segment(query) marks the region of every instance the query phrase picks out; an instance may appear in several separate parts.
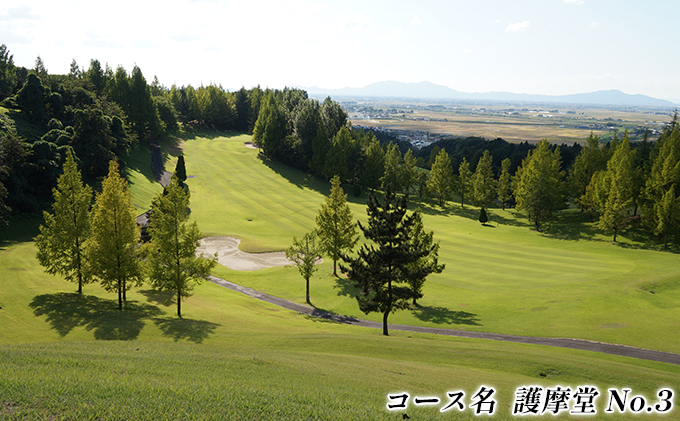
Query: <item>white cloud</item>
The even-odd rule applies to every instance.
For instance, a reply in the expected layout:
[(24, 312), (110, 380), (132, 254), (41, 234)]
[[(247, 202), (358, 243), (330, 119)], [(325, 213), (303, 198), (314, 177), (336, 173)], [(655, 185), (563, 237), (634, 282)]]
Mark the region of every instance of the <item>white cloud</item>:
[(404, 27), (397, 27), (399, 28), (394, 28), (391, 32), (387, 34), (379, 35), (377, 38), (382, 41), (389, 41), (395, 39), (398, 34), (402, 32), (403, 28)]
[(421, 25), (423, 24), (422, 20), (417, 16), (419, 15), (414, 15), (414, 17), (411, 21), (410, 23), (413, 25)]
[(591, 22), (589, 26), (590, 29), (595, 29), (599, 27), (601, 23), (593, 21), (595, 22)]
[(575, 4), (580, 5), (585, 3), (585, 1), (583, 0), (564, 0), (564, 3), (569, 4)]
[(509, 24), (506, 29), (506, 32), (521, 32), (526, 30), (530, 26), (530, 22), (528, 21), (524, 21), (522, 22)]

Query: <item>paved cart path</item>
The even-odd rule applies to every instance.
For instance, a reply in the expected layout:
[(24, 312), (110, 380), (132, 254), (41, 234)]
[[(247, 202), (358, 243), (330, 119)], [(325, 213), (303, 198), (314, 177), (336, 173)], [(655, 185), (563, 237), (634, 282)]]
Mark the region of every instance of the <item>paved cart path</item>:
[[(676, 354), (633, 347), (629, 346), (578, 339), (533, 337), (482, 332), (464, 331), (452, 329), (390, 324), (388, 328), (395, 330), (435, 334), (471, 338), (550, 346), (590, 351), (680, 365), (680, 355)], [(304, 314), (351, 325), (373, 328), (382, 329), (382, 323), (358, 319), (352, 317), (334, 314), (279, 298), (212, 276), (208, 279), (216, 284), (275, 305)]]

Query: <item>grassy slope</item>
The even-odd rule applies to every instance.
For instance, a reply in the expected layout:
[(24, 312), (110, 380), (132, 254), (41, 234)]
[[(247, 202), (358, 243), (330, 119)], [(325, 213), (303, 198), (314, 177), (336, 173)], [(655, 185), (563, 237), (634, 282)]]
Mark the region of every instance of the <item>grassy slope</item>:
[[(35, 221), (28, 220), (4, 234), (11, 238), (0, 243), (0, 272), (3, 276), (0, 306), (0, 417), (32, 418), (179, 419), (401, 419), (400, 415), (385, 412), (386, 393), (401, 391), (444, 398), (446, 391), (465, 390), (468, 397), (482, 384), (498, 389), (499, 419), (515, 419), (507, 416), (515, 388), (524, 385), (564, 386), (597, 385), (604, 394), (608, 387), (630, 387), (652, 399), (658, 387), (675, 387), (680, 380), (680, 367), (571, 350), (397, 332), (385, 339), (379, 331), (335, 324), (307, 318), (240, 295), (209, 283), (200, 285), (184, 307), (185, 320), (174, 318), (174, 307), (162, 305), (163, 298), (143, 288), (130, 293), (128, 310), (122, 315), (116, 311), (115, 296), (94, 285), (88, 285), (82, 298), (69, 294), (75, 287), (42, 272), (35, 259), (34, 245), (26, 240), (35, 234)], [(184, 146), (191, 180), (193, 213), (204, 231), (242, 236), (251, 250), (284, 248), (293, 234), (299, 235), (310, 229), (325, 185), (280, 167), (281, 178), (262, 165), (249, 149), (234, 162), (221, 148), (241, 154), (243, 137), (209, 143), (196, 138)], [(229, 279), (301, 297), (301, 282), (292, 267), (243, 274), (220, 268), (218, 273)], [(258, 182), (261, 190), (252, 189), (254, 200), (247, 199), (245, 179), (232, 172), (230, 179), (201, 186), (198, 181), (208, 178), (207, 166), (194, 146), (205, 148), (226, 168), (249, 169), (250, 180)], [(352, 301), (339, 295), (332, 279), (324, 274), (314, 281), (313, 294), (326, 282), (324, 294), (339, 307), (352, 307)], [(437, 409), (409, 408), (408, 413), (419, 418), (453, 419), (457, 414), (439, 414)], [(276, 205), (282, 210), (274, 224), (265, 219)], [(450, 294), (447, 277), (432, 283)], [(444, 227), (452, 217), (427, 218), (428, 227), (440, 218)], [(356, 215), (363, 217), (361, 204), (352, 204)], [(221, 206), (219, 214), (207, 212), (208, 206)], [(543, 250), (539, 244), (526, 246), (535, 253)], [(475, 419), (468, 409), (460, 419)], [(203, 190), (215, 192), (201, 200)], [(470, 305), (464, 310), (483, 314)], [(488, 284), (477, 289), (494, 289)], [(613, 418), (602, 413), (600, 419)], [(425, 293), (434, 299), (431, 289)]]
[[(643, 244), (621, 235), (616, 245), (586, 222), (581, 233), (569, 231), (582, 216), (573, 210), (559, 216), (566, 221), (547, 226), (544, 234), (532, 231), (526, 221), (511, 211), (492, 210), (491, 226), (481, 226), (476, 220), (478, 210), (451, 204), (444, 212), (426, 200), (418, 204), (424, 212), (426, 229), (433, 230), (441, 244), (440, 261), (448, 265), (444, 273), (427, 278), (420, 309), (391, 314), (390, 322), (537, 336), (573, 337), (624, 344), (680, 353), (680, 343), (673, 339), (680, 325), (680, 312), (676, 311), (680, 298), (680, 262), (676, 254), (641, 248)], [(184, 144), (188, 173), (197, 177), (190, 179), (193, 215), (205, 235), (235, 235), (245, 239), (240, 248), (249, 251), (282, 250), (290, 244), (293, 235), (300, 236), (314, 228), (316, 214), (329, 186), (312, 177), (275, 163), (261, 161), (256, 151), (242, 146), (248, 136), (228, 138), (196, 139)], [(246, 273), (219, 268), (215, 272), (224, 278), (302, 303), (304, 299), (303, 283), (293, 267)], [(313, 303), (318, 307), (344, 314), (382, 320), (378, 314), (363, 315), (348, 294), (352, 287), (330, 276), (330, 262), (312, 280)], [(350, 198), (354, 216), (365, 222), (364, 198)], [(655, 294), (649, 292), (649, 283), (654, 284)]]

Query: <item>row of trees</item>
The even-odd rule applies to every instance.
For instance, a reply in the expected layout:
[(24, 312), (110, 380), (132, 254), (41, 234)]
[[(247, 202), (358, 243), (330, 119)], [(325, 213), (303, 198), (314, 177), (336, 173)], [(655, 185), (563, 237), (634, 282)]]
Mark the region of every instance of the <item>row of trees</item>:
[[(388, 186), (382, 201), (376, 195), (370, 195), (367, 202), (368, 223), (366, 227), (359, 222), (354, 222), (352, 213), (346, 202), (346, 197), (340, 183), (340, 178), (336, 176), (331, 179), (331, 193), (319, 210), (316, 220), (317, 228), (299, 240), (294, 237), (292, 245), (286, 251), (287, 257), (295, 262), (306, 283), (306, 300), (310, 305), (309, 280), (316, 269), (316, 263), (323, 253), (333, 259), (333, 274), (337, 277), (337, 261), (342, 260), (346, 265), (340, 264), (341, 270), (358, 290), (356, 297), (360, 309), (365, 313), (378, 312), (383, 314), (383, 334), (388, 335), (388, 318), (391, 313), (417, 304), (416, 300), (423, 297), (422, 289), (427, 276), (432, 273), (441, 273), (445, 267), (438, 262), (439, 243), (434, 243), (433, 232), (425, 232), (420, 212), (409, 212), (407, 207), (408, 195), (397, 197)], [(370, 243), (364, 243), (355, 256), (351, 254), (359, 239), (357, 226)]]
[(40, 226), (40, 235), (36, 236), (37, 258), (47, 273), (61, 275), (67, 280), (78, 283), (78, 293), (82, 294), (84, 285), (97, 280), (108, 291), (117, 293), (119, 310), (123, 309), (126, 293), (134, 286), (140, 286), (146, 277), (157, 291), (169, 291), (176, 300), (178, 317), (181, 317), (181, 302), (190, 295), (193, 285), (208, 277), (215, 264), (215, 257), (196, 256), (195, 251), (201, 236), (196, 223), (187, 223), (189, 215), (189, 194), (175, 175), (165, 191), (154, 200), (149, 230), (152, 240), (142, 246), (133, 203), (126, 182), (120, 175), (117, 163), (111, 160), (108, 174), (103, 181), (101, 192), (97, 194), (93, 205), (93, 189), (84, 183), (72, 152), (67, 149), (63, 172), (53, 193), (54, 199), (52, 213), (44, 212), (45, 224)]

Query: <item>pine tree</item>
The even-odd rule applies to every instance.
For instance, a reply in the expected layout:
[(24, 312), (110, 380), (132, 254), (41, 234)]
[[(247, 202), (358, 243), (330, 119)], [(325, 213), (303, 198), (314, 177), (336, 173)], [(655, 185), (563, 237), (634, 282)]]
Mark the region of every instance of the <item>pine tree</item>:
[(78, 283), (78, 293), (82, 294), (83, 285), (91, 282), (91, 278), (86, 257), (86, 242), (90, 233), (90, 219), (89, 210), (92, 199), (92, 189), (88, 186), (83, 184), (80, 171), (79, 172), (70, 147), (66, 152), (66, 158), (63, 169), (64, 171), (57, 181), (57, 186), (53, 191), (54, 198), (53, 213), (44, 212), (45, 225), (40, 226), (41, 234), (36, 237), (35, 243), (38, 250), (37, 255), (38, 260), (47, 273), (62, 275), (68, 281)]
[(367, 240), (372, 241), (371, 245), (363, 244), (356, 258), (342, 256), (348, 266), (341, 265), (341, 269), (359, 290), (356, 297), (359, 307), (364, 313), (379, 312), (383, 314), (383, 334), (388, 335), (388, 317), (391, 312), (410, 307), (410, 301), (423, 297), (411, 287), (411, 282), (423, 279), (437, 267), (429, 264), (416, 264), (432, 252), (435, 248), (425, 248), (422, 241), (411, 241), (417, 218), (413, 215), (407, 215), (407, 204), (405, 196), (397, 199), (389, 187), (381, 203), (373, 194), (369, 197), (367, 205), (368, 227), (358, 224)]
[(135, 211), (127, 183), (119, 174), (118, 165), (115, 161), (110, 161), (108, 174), (102, 184), (102, 191), (96, 197), (92, 218), (92, 232), (87, 253), (92, 269), (92, 274), (101, 281), (102, 286), (109, 292), (117, 292), (118, 296), (119, 310), (122, 310), (126, 292), (134, 285), (141, 285), (142, 275), (139, 257), (139, 228), (136, 224)]
[(380, 180), (384, 172), (385, 158), (385, 154), (378, 140), (373, 136), (369, 142), (368, 146), (365, 153), (366, 157), (364, 170), (362, 174), (362, 183), (364, 187), (372, 189), (378, 189), (380, 186)]
[(536, 148), (527, 155), (517, 173), (514, 195), (516, 199), (518, 209), (526, 212), (530, 220), (533, 219), (536, 229), (540, 231), (540, 224), (553, 213), (564, 206), (563, 184), (562, 179), (564, 172), (560, 170), (561, 164), (561, 157), (559, 148), (555, 148), (555, 151), (551, 153), (548, 141), (544, 138)]
[(492, 158), (488, 150), (485, 150), (477, 165), (475, 172), (472, 178), (472, 196), (476, 205), (485, 208), (497, 197), (497, 184), (495, 179), (494, 179), (492, 167)]
[(427, 182), (427, 189), (435, 195), (439, 202), (439, 206), (443, 207), (445, 202), (449, 197), (454, 187), (453, 180), (453, 171), (449, 154), (442, 148), (436, 156), (430, 172), (430, 176)]
[(502, 205), (502, 209), (505, 210), (506, 206), (510, 200), (512, 196), (511, 186), (511, 176), (509, 170), (511, 165), (511, 161), (509, 158), (505, 158), (501, 163), (502, 168), (497, 185), (497, 195)]
[(306, 302), (311, 305), (310, 296), (310, 278), (318, 268), (315, 263), (321, 258), (321, 249), (317, 242), (318, 237), (315, 231), (313, 231), (304, 235), (302, 239), (293, 238), (293, 243), (285, 252), (287, 258), (295, 263), (301, 275), (306, 280)]
[(583, 211), (588, 210), (585, 204), (587, 200), (585, 196), (587, 187), (591, 180), (594, 173), (605, 169), (607, 164), (606, 155), (607, 157), (607, 150), (600, 147), (599, 138), (591, 132), (584, 147), (576, 158), (570, 170), (567, 185), (569, 189), (570, 196), (574, 199), (574, 203)]
[(417, 210), (413, 215), (414, 221), (410, 237), (410, 247), (414, 250), (429, 250), (429, 252), (411, 264), (408, 268), (413, 271), (417, 271), (421, 268), (427, 268), (423, 273), (427, 274), (422, 277), (409, 279), (409, 284), (414, 294), (412, 303), (417, 306), (417, 299), (423, 296), (422, 289), (426, 279), (426, 275), (432, 273), (441, 273), (444, 269), (446, 265), (438, 263), (438, 253), (440, 246), (438, 242), (434, 243), (433, 237), (434, 233), (425, 231), (422, 219), (422, 214)]
[(356, 245), (358, 238), (356, 224), (353, 220), (353, 215), (346, 201), (347, 195), (345, 195), (340, 183), (339, 177), (334, 176), (331, 181), (331, 194), (322, 205), (316, 218), (317, 231), (322, 251), (333, 259), (333, 274), (337, 277), (337, 262), (345, 252), (350, 250)]
[(471, 192), (472, 173), (470, 169), (469, 164), (465, 157), (464, 157), (459, 167), (459, 171), (458, 182), (455, 184), (456, 190), (461, 199), (461, 208), (465, 209), (464, 208), (464, 204), (465, 198)]
[(208, 278), (212, 269), (216, 263), (216, 256), (205, 257), (195, 255), (201, 235), (196, 222), (188, 223), (189, 215), (189, 194), (180, 183), (177, 177), (173, 175), (170, 183), (166, 188), (164, 193), (158, 195), (152, 205), (152, 212), (149, 225), (151, 240), (144, 248), (144, 254), (146, 258), (145, 270), (152, 285), (157, 291), (170, 291), (177, 304), (177, 315), (181, 318), (181, 302), (190, 296), (194, 285)]
[(268, 93), (263, 100), (258, 117), (253, 132), (253, 139), (257, 145), (261, 148), (263, 154), (272, 159), (280, 159), (286, 133), (286, 125), (285, 116), (280, 109), (278, 100), (272, 93)]

